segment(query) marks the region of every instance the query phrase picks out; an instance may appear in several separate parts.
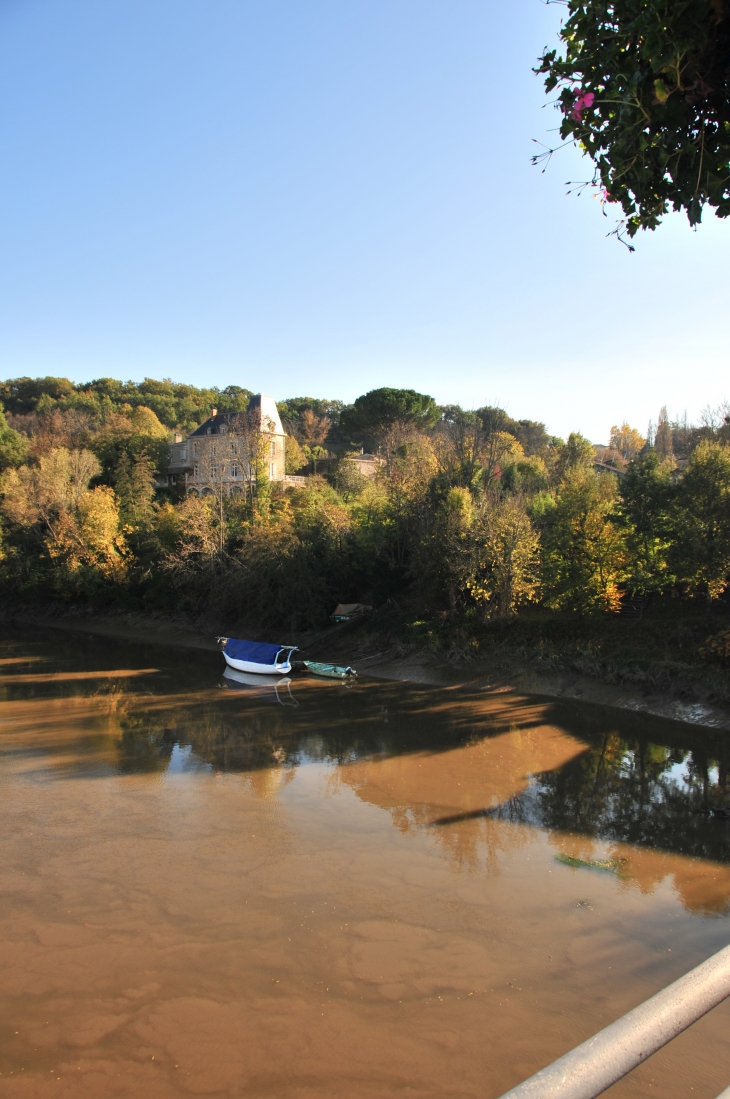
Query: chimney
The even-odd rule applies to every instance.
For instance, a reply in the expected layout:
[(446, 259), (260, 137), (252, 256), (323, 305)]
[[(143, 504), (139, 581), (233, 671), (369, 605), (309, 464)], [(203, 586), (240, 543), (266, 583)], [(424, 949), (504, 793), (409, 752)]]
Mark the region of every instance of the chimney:
[(183, 441), (183, 437), (181, 433), (175, 433), (175, 435), (174, 439), (175, 443), (180, 443)]
[(210, 414), (210, 418), (213, 419), (217, 416), (218, 411), (216, 407), (213, 407)]

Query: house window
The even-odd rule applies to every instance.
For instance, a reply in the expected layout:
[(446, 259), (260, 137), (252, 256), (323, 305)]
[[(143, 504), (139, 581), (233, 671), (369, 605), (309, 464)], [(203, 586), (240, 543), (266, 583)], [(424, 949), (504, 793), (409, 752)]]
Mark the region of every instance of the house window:
[(169, 478), (169, 482), (172, 486), (176, 484), (176, 476), (172, 474)]
[(181, 463), (187, 461), (187, 448), (183, 446), (180, 450), (179, 454)]
[(270, 456), (273, 458), (277, 457), (276, 456), (276, 444), (275, 440), (272, 440), (270, 444)]
[(217, 479), (219, 475), (219, 467), (216, 463), (211, 466), (211, 479)]
[(238, 467), (237, 463), (233, 462), (231, 466), (231, 474), (232, 478), (236, 478), (239, 476)]
[(274, 480), (276, 477), (276, 463), (271, 461), (270, 466), (269, 476), (270, 480)]
[(195, 462), (193, 470), (193, 477), (195, 480), (199, 479), (200, 469), (199, 464)]

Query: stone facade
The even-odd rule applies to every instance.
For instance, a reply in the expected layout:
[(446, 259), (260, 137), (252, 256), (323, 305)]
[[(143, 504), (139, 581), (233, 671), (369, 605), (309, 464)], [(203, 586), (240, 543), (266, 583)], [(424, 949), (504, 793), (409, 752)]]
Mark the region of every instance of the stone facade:
[(236, 495), (244, 492), (251, 481), (250, 457), (253, 433), (265, 440), (265, 460), (268, 464), (269, 481), (280, 482), (286, 480), (285, 463), (286, 435), (273, 397), (259, 394), (252, 397), (246, 413), (219, 413), (213, 408), (210, 418), (186, 439), (178, 439), (172, 444), (168, 474), (172, 483), (198, 495)]
[(368, 478), (374, 477), (383, 465), (383, 460), (379, 457), (369, 453), (360, 452), (362, 453), (350, 456), (348, 460), (360, 474)]

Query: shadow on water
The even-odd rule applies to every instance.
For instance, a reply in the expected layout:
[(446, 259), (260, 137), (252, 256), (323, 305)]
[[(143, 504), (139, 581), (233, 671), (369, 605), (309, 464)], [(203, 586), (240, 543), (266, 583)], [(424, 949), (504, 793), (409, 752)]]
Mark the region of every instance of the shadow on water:
[[(445, 753), (507, 734), (550, 727), (576, 738), (576, 752), (568, 761), (528, 777), (523, 790), (496, 804), (438, 816), (432, 813), (422, 824), (440, 829), (482, 817), (730, 863), (730, 820), (725, 819), (730, 746), (724, 733), (596, 705), (368, 680), (353, 685), (302, 678), (275, 685), (234, 682), (223, 676), (220, 655), (33, 630), (5, 631), (0, 644), (0, 754), (55, 757), (55, 777), (94, 777), (111, 774), (245, 772), (296, 767), (314, 761), (344, 766), (360, 761)], [(34, 735), (11, 742), (6, 734), (25, 731)]]

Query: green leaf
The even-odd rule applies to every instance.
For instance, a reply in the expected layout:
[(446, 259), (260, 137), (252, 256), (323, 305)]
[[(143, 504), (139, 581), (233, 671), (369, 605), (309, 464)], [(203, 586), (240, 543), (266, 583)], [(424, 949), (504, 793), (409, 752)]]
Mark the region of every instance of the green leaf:
[(663, 79), (659, 78), (654, 81), (654, 91), (656, 99), (659, 103), (664, 104), (670, 96), (670, 90), (666, 86)]

